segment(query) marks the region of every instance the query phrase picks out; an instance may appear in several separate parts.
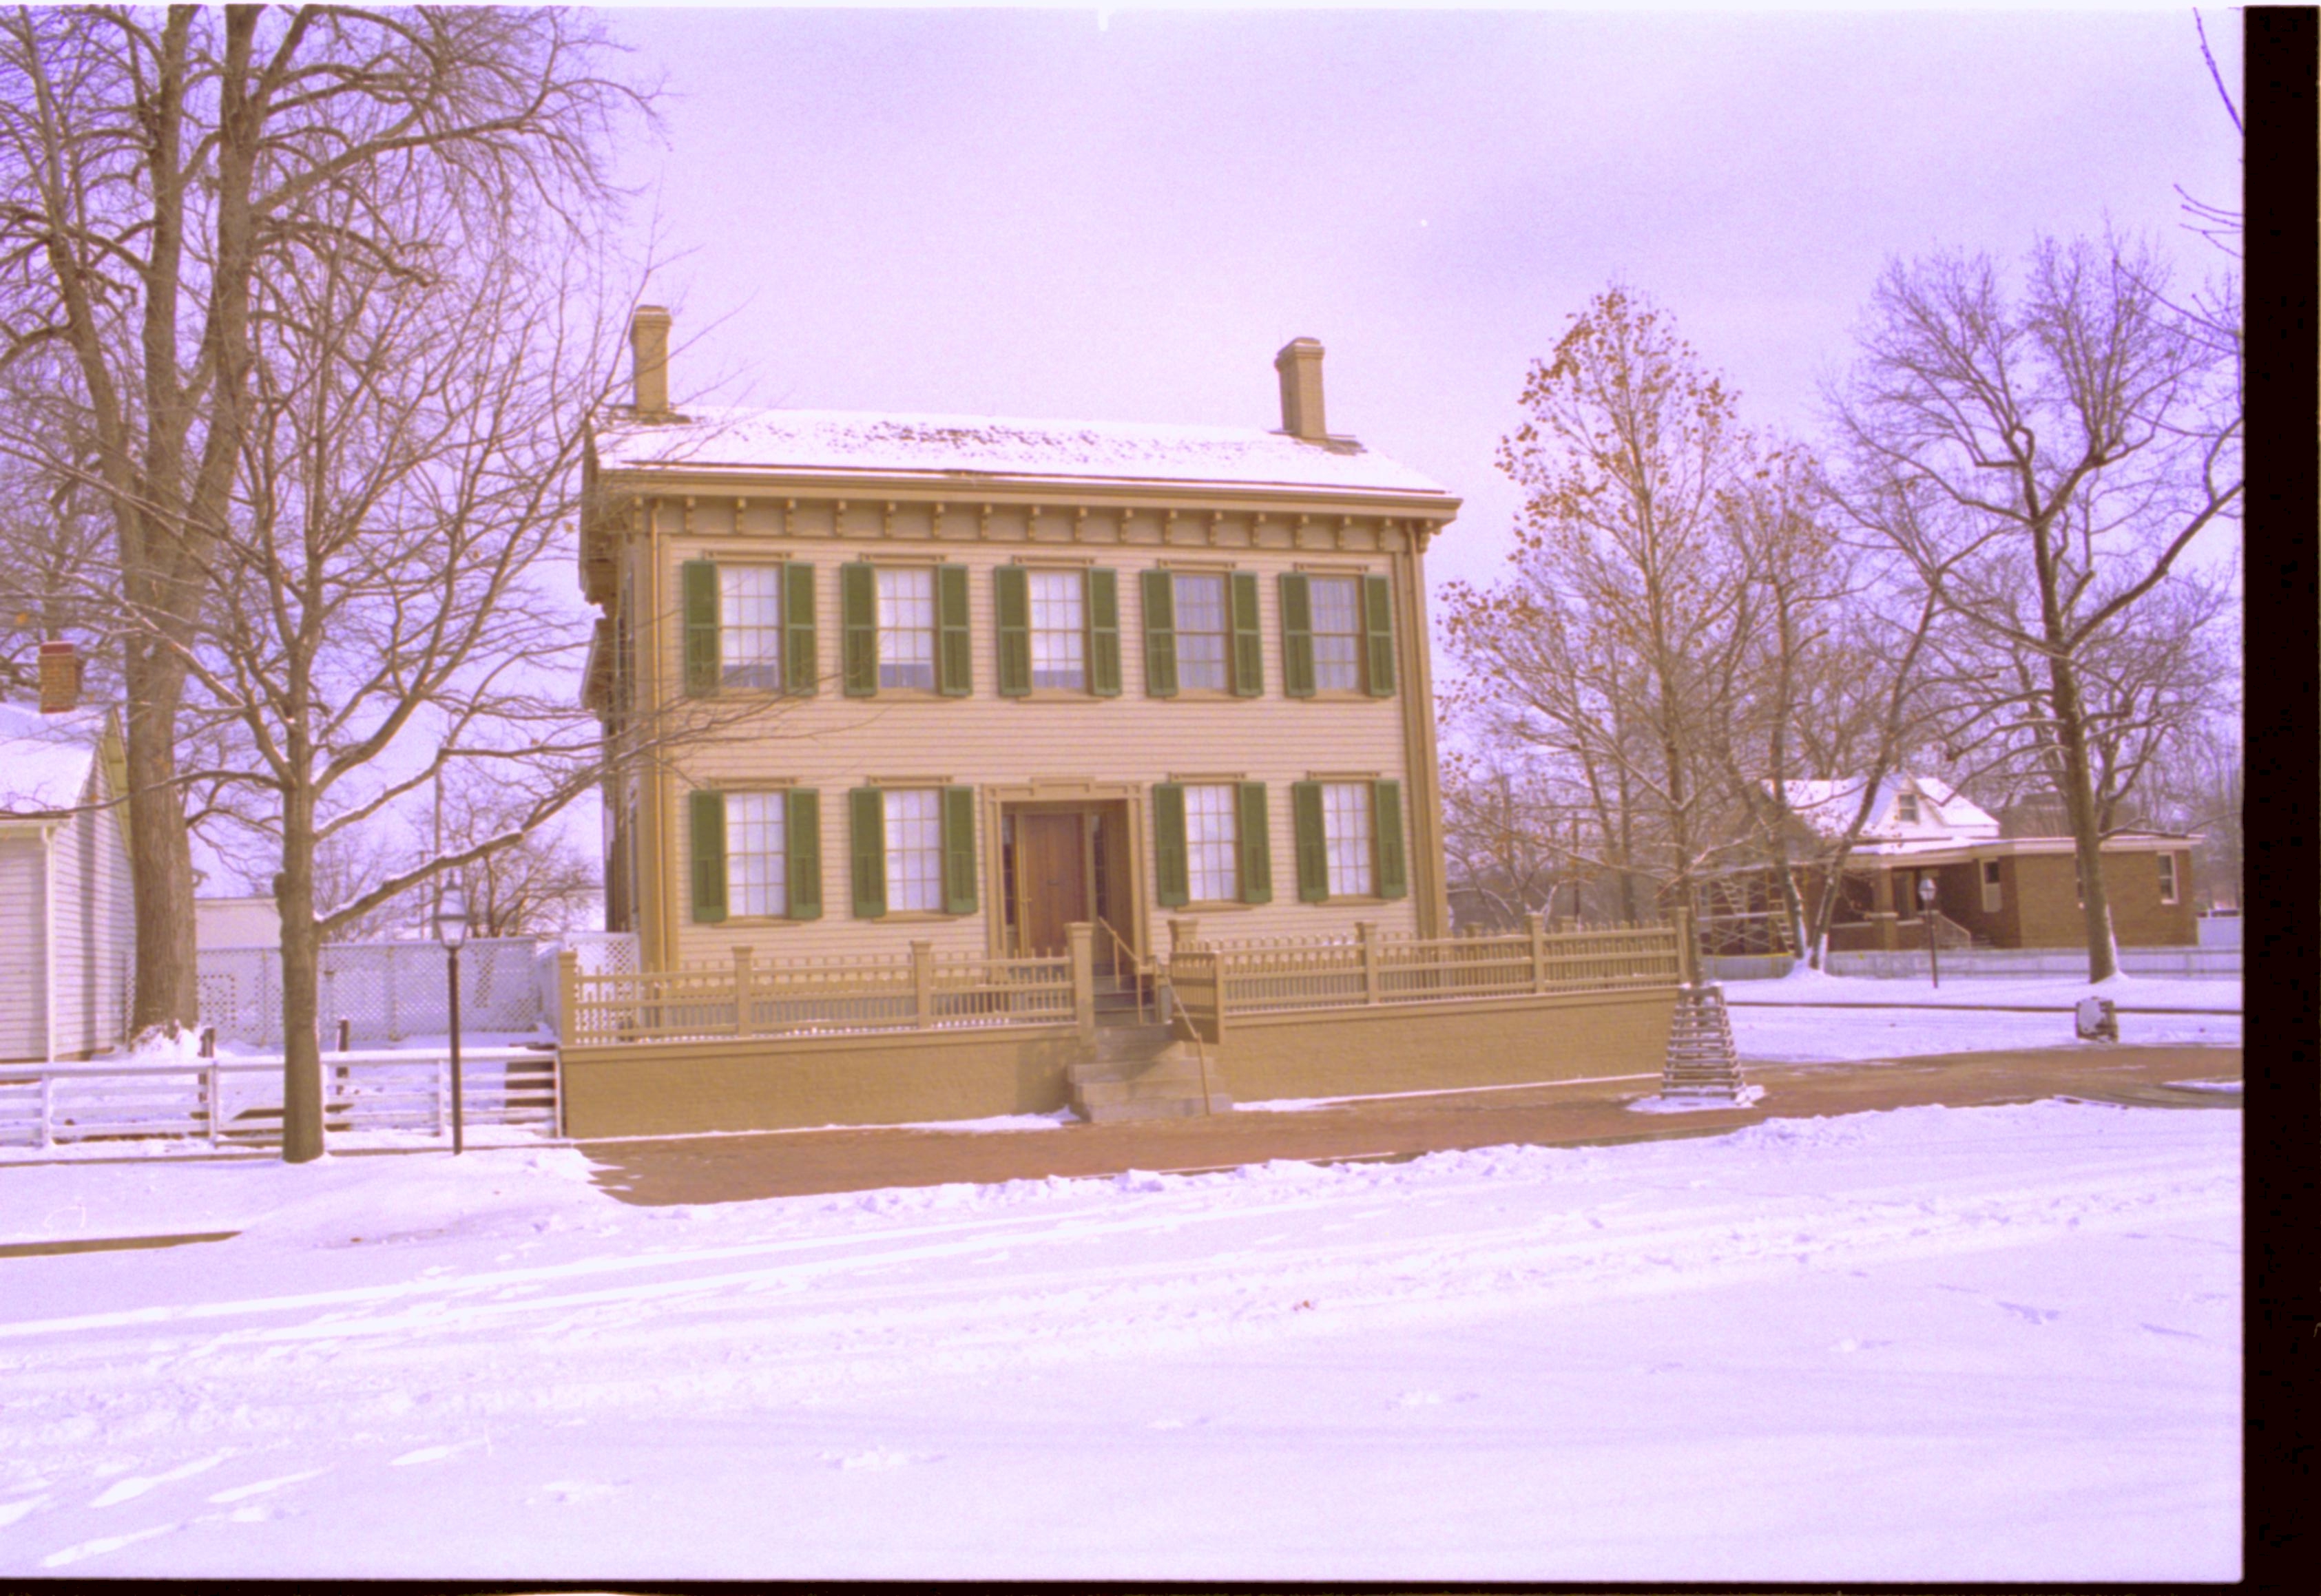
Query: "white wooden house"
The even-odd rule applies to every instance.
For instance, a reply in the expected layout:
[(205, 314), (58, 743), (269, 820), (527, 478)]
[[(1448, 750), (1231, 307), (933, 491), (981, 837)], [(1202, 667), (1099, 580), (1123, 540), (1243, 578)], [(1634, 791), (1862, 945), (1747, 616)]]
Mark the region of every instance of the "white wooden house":
[(133, 966), (134, 928), (129, 853), (118, 800), (126, 786), (120, 733), (109, 711), (68, 709), (41, 712), (20, 705), (0, 704), (0, 1061), (80, 1059), (118, 1047), (124, 1038)]

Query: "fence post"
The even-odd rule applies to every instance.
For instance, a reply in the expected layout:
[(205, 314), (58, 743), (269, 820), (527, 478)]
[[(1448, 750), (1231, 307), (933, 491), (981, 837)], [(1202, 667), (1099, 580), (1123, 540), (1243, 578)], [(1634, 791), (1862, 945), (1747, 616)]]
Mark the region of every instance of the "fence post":
[[(933, 1019), (933, 960), (932, 941), (915, 939), (910, 943), (914, 1000), (913, 1022), (917, 1029), (929, 1029)], [(1078, 942), (1074, 942), (1074, 955), (1076, 961), (1086, 949)], [(1076, 990), (1079, 966), (1074, 965)]]
[(1085, 921), (1069, 923), (1067, 930), (1075, 1023), (1080, 1037), (1092, 1039), (1096, 1029), (1093, 978), (1093, 923)]
[(205, 1082), (208, 1139), (213, 1150), (222, 1146), (222, 1093), (220, 1067), (214, 1058), (205, 1070)]
[(1535, 995), (1545, 991), (1545, 933), (1543, 917), (1538, 911), (1525, 913), (1525, 919), (1529, 942), (1533, 980), (1531, 988)]
[(1355, 923), (1363, 981), (1364, 1001), (1367, 1005), (1375, 1005), (1380, 1002), (1374, 922), (1361, 920)]
[(1698, 985), (1698, 949), (1693, 939), (1692, 914), (1688, 906), (1679, 905), (1673, 909), (1679, 981), (1687, 987)]
[(444, 1136), (448, 1129), (449, 1082), (449, 1066), (448, 1053), (438, 1055), (433, 1061), (435, 1066), (434, 1093), (435, 1113), (434, 1134), (439, 1137)]
[(39, 1146), (44, 1151), (53, 1147), (54, 1077), (44, 1072), (41, 1078), (39, 1120)]
[(558, 1002), (558, 1032), (560, 1047), (575, 1045), (577, 1041), (578, 958), (577, 950), (568, 948), (560, 951), (557, 959), (559, 997)]
[(1170, 950), (1172, 957), (1179, 950), (1198, 946), (1198, 918), (1170, 917), (1168, 921), (1170, 939)]
[(735, 1035), (745, 1037), (751, 1034), (751, 1015), (752, 1001), (751, 993), (751, 966), (753, 948), (741, 945), (733, 950), (733, 974), (735, 999)]

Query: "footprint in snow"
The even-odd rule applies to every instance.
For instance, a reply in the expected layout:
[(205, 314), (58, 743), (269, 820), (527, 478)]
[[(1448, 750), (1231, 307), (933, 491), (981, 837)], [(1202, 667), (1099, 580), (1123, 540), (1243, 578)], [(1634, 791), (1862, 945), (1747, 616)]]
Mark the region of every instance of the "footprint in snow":
[(182, 1527), (173, 1522), (133, 1532), (85, 1541), (50, 1554), (41, 1560), (43, 1568), (63, 1567), (87, 1558), (104, 1555), (139, 1542), (166, 1534)]
[(1835, 1353), (1846, 1354), (1885, 1347), (1894, 1344), (1891, 1340), (1879, 1339), (1863, 1340), (1847, 1337), (1833, 1344), (1829, 1350)]
[(2062, 1310), (2048, 1310), (2000, 1301), (1996, 1305), (2015, 1316), (2034, 1325), (2043, 1325), (2062, 1318)]
[(2148, 1332), (2167, 1337), (2199, 1340), (2206, 1338), (2195, 1333), (2144, 1322), (2138, 1327)]

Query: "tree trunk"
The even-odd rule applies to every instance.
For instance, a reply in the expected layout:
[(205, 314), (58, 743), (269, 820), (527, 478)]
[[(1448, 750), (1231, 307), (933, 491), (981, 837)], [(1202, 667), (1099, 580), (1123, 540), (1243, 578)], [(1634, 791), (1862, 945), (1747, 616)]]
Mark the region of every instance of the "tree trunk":
[(2062, 757), (2063, 797), (2073, 836), (2089, 964), (2089, 983), (2107, 981), (2119, 974), (2117, 949), (2100, 851), (2101, 833), (2094, 799), (2083, 709), (2075, 669), (2066, 657), (2050, 656), (2050, 670), (2059, 748)]
[(275, 895), (281, 920), (283, 1041), (283, 1159), (295, 1165), (318, 1158), (324, 1151), (318, 1014), (320, 934), (314, 916), (314, 803), (312, 792), (298, 784), (284, 794), (282, 869), (275, 879)]
[(131, 1036), (175, 1035), (198, 1023), (198, 993), (193, 872), (182, 794), (177, 784), (175, 722), (183, 672), (133, 641), (124, 653), (129, 718), (123, 739), (129, 788), (125, 829), (135, 891), (135, 975)]

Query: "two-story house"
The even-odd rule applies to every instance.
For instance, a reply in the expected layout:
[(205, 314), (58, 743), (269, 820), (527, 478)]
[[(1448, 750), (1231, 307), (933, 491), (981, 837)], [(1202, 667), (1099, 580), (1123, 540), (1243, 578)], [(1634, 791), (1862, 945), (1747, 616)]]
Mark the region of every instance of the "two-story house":
[(648, 306), (635, 315), (633, 404), (601, 419), (589, 458), (583, 585), (604, 612), (587, 694), (612, 739), (665, 745), (614, 779), (606, 793), (608, 921), (637, 934), (644, 967), (678, 969), (751, 947), (760, 959), (898, 950), (924, 939), (943, 952), (1060, 952), (1069, 923), (1097, 921), (1101, 960), (1166, 947), (1165, 920), (1189, 917), (1227, 938), (1350, 935), (1356, 921), (1427, 938), (1447, 934), (1423, 559), (1460, 504), (1437, 484), (1325, 428), (1320, 344), (1300, 338), (1279, 352), (1279, 430), (672, 407), (666, 313)]

